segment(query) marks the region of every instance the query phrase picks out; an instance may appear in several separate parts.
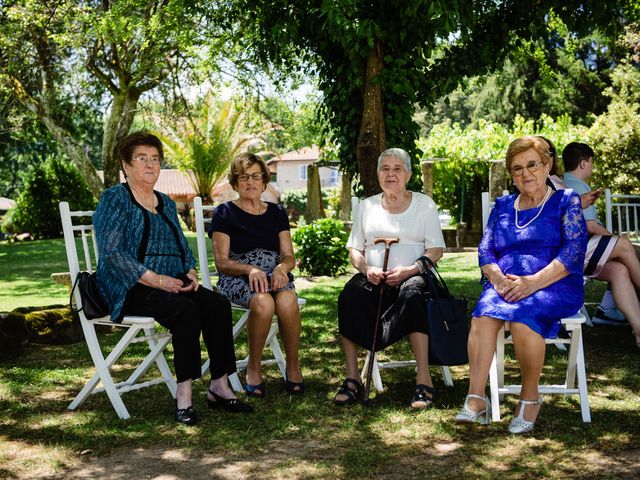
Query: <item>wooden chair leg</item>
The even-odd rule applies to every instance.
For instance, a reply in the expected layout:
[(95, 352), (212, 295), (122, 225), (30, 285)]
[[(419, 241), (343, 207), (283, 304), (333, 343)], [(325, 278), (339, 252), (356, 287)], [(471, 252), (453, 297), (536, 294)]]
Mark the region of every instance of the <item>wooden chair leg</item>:
[(492, 421), (500, 421), (500, 401), (499, 388), (498, 361), (497, 352), (494, 354), (492, 362), (489, 373), (490, 393), (490, 397), (492, 413)]
[(281, 372), (283, 378), (285, 381), (287, 376), (286, 371), (286, 361), (283, 354), (282, 350), (277, 337), (279, 330), (278, 324), (276, 319), (272, 324), (266, 340), (266, 344), (270, 346), (275, 360)]
[(449, 367), (447, 366), (441, 366), (442, 375), (444, 383), (446, 386), (451, 387), (453, 386), (453, 382)]
[(581, 410), (582, 418), (584, 423), (590, 423), (591, 421), (590, 406), (588, 396), (586, 369), (584, 358), (584, 352), (581, 328), (573, 333), (579, 337), (577, 343), (577, 358), (576, 367)]
[[(96, 372), (74, 399), (67, 408), (74, 411), (79, 405), (81, 405), (96, 387), (100, 380), (119, 418), (124, 419), (130, 418), (129, 413), (123, 402), (121, 397), (116, 388), (112, 377), (109, 368), (119, 357), (126, 346), (130, 343), (130, 339), (136, 335), (138, 330), (134, 326), (128, 329), (109, 356), (105, 359), (102, 353), (94, 326), (83, 321), (82, 324), (86, 342), (92, 359), (96, 369)], [(118, 348), (123, 342), (125, 347)]]

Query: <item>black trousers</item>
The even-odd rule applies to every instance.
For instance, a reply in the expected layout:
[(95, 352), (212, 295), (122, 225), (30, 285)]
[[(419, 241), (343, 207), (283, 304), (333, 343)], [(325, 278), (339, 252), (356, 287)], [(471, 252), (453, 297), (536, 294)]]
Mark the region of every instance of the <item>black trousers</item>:
[[(375, 347), (375, 351), (381, 350), (394, 343), (413, 332), (429, 333), (428, 325), (424, 303), (424, 295), (428, 290), (427, 280), (421, 274), (408, 279), (399, 286), (393, 287), (385, 286), (383, 294), (381, 322), (379, 328)], [(371, 349), (372, 345), (380, 292), (380, 287), (369, 283), (364, 275), (358, 273), (347, 282), (339, 296), (338, 303), (339, 333), (343, 336), (363, 348)]]
[(160, 324), (171, 331), (174, 351), (174, 366), (178, 382), (200, 378), (201, 374), (201, 360), (200, 337), (201, 331), (208, 352), (212, 379), (220, 378), (225, 374), (230, 375), (236, 371), (232, 326), (231, 303), (219, 294), (200, 286), (197, 291), (174, 294), (146, 286), (138, 283), (128, 291), (123, 310), (126, 315), (151, 316)]

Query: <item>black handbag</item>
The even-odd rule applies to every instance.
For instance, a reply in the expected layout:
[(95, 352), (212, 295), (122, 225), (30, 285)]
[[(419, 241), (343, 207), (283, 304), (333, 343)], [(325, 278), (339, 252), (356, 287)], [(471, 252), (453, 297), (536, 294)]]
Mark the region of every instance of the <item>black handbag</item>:
[[(86, 319), (94, 319), (104, 317), (109, 315), (109, 308), (99, 292), (95, 272), (91, 273), (82, 271), (77, 274), (71, 293), (70, 300), (70, 308), (77, 313), (83, 310)], [(82, 304), (82, 308), (75, 309), (73, 305), (73, 296), (76, 288), (78, 288), (80, 293)]]
[(447, 366), (468, 364), (467, 344), (468, 336), (467, 298), (456, 298), (450, 293), (444, 280), (431, 260), (423, 256), (431, 266), (426, 272), (429, 288), (425, 298), (425, 306), (427, 319), (429, 326), (429, 364)]

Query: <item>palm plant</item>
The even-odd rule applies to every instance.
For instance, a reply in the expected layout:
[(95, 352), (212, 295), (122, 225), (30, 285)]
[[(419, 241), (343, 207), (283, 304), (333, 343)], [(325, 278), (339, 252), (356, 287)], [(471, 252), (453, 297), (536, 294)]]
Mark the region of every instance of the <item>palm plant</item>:
[[(173, 123), (174, 127), (166, 126), (157, 134), (165, 144), (178, 168), (190, 174), (191, 181), (197, 194), (202, 197), (205, 203), (211, 203), (211, 193), (223, 176), (232, 160), (248, 143), (253, 137), (241, 133), (243, 115), (241, 111), (233, 108), (231, 101), (226, 101), (219, 104), (210, 92), (204, 99), (194, 115), (186, 116)], [(162, 122), (165, 126), (170, 122)]]

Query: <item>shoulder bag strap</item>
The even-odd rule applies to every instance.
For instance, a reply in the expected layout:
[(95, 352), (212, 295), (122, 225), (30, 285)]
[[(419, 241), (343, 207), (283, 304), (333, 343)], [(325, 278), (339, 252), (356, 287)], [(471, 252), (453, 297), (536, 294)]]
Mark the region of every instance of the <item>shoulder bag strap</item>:
[[(446, 297), (451, 297), (450, 293), (445, 281), (441, 276), (434, 262), (427, 256), (422, 256), (431, 267), (427, 272), (431, 282), (437, 283), (441, 288), (441, 290), (445, 292)], [(437, 295), (437, 292), (434, 293)]]

